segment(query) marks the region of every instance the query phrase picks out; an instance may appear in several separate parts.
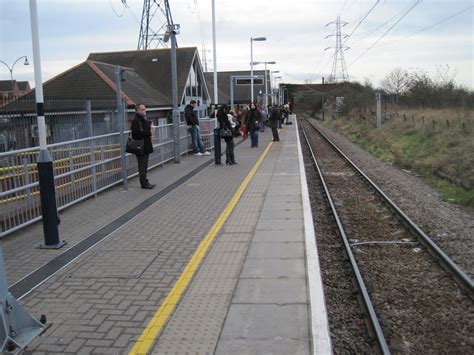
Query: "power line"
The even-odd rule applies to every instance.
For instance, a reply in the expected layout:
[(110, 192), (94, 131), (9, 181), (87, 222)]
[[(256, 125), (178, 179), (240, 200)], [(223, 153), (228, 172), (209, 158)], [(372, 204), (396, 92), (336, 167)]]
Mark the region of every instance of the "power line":
[[(117, 11), (116, 11), (112, 3), (112, 0), (109, 0), (108, 2), (110, 7), (114, 13), (117, 17), (123, 17), (124, 12), (125, 10), (123, 7), (122, 12), (120, 15)], [(126, 3), (122, 1), (122, 3), (124, 6), (125, 8), (126, 4)]]
[(395, 40), (391, 42), (386, 43), (376, 47), (378, 48), (392, 44), (400, 41), (430, 29), (453, 18), (460, 15), (465, 12), (473, 8), (474, 8), (474, 5), (473, 5), (460, 11), (429, 26), (408, 35), (398, 40)]
[(342, 14), (346, 5), (347, 1), (348, 0), (345, 0), (342, 8), (339, 14), (339, 16), (342, 16)]
[(352, 31), (347, 37), (344, 41), (343, 43), (344, 45), (347, 41), (353, 34), (361, 24), (375, 8), (378, 4), (380, 1), (381, 0), (377, 0), (376, 2), (368, 11), (358, 23), (354, 29)]
[(358, 57), (351, 63), (350, 62), (349, 66), (353, 64), (357, 61), (364, 55), (372, 48), (396, 26), (412, 9), (422, 1), (420, 0), (416, 0), (413, 4), (395, 23), (391, 26), (370, 46)]
[(378, 31), (380, 29), (384, 27), (390, 23), (394, 20), (398, 18), (403, 12), (403, 10), (398, 13), (397, 13), (385, 22), (378, 26), (374, 29), (361, 34), (358, 36), (363, 36), (358, 39), (361, 40), (367, 37), (371, 34)]

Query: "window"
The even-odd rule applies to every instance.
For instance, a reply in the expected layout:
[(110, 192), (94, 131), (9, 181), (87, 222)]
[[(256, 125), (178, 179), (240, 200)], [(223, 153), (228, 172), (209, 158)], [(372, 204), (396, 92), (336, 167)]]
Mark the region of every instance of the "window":
[[(236, 79), (236, 85), (251, 85), (251, 80), (250, 78), (248, 79)], [(254, 85), (263, 85), (264, 83), (263, 79), (261, 78), (254, 78), (253, 83), (254, 81)]]

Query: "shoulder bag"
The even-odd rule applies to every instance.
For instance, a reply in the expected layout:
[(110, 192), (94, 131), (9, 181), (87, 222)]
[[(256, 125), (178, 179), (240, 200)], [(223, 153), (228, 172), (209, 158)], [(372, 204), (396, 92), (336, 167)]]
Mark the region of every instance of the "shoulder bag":
[(220, 137), (222, 138), (226, 138), (233, 137), (232, 131), (229, 128), (225, 127), (220, 129)]
[[(144, 139), (133, 139), (132, 137), (132, 133), (130, 132), (127, 140), (125, 150), (127, 153), (131, 153), (136, 155), (141, 156), (145, 154), (144, 149)], [(141, 130), (143, 130), (143, 127), (140, 121)]]

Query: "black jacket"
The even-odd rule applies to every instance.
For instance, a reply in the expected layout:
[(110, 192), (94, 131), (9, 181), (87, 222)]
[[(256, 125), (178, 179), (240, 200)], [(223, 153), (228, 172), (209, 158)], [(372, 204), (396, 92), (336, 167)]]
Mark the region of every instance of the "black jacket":
[(199, 121), (197, 116), (195, 112), (194, 111), (194, 107), (190, 104), (189, 104), (185, 107), (184, 112), (187, 126), (193, 126), (199, 125)]
[(270, 108), (269, 117), (269, 126), (272, 128), (276, 128), (278, 127), (278, 123), (277, 123), (280, 118), (280, 112), (276, 107), (272, 107)]
[(144, 139), (144, 153), (149, 154), (153, 152), (153, 146), (151, 140), (151, 122), (150, 122), (139, 115), (135, 113), (135, 116), (131, 123), (131, 130), (133, 139)]
[(257, 128), (260, 128), (258, 127), (261, 117), (261, 116), (260, 112), (256, 109), (249, 109), (246, 116), (244, 123), (247, 127), (247, 129), (249, 132)]

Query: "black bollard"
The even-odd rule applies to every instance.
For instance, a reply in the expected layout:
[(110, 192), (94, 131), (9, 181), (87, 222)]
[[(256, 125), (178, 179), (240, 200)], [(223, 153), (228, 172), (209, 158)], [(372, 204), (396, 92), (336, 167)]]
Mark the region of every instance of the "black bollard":
[(67, 244), (59, 239), (58, 226), (60, 222), (56, 206), (55, 193), (53, 169), (53, 165), (52, 161), (40, 161), (37, 163), (38, 171), (42, 214), (44, 238), (45, 243), (38, 248), (57, 249)]
[(214, 131), (214, 149), (215, 161), (215, 165), (221, 165), (221, 145), (220, 130), (219, 128), (215, 128)]

